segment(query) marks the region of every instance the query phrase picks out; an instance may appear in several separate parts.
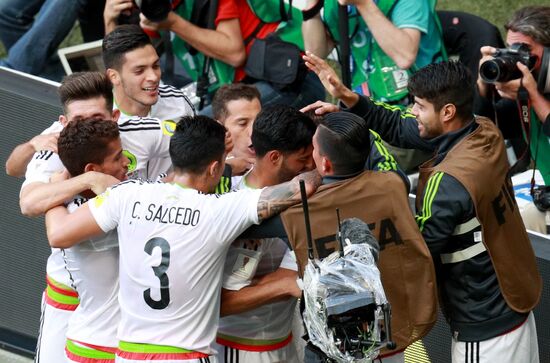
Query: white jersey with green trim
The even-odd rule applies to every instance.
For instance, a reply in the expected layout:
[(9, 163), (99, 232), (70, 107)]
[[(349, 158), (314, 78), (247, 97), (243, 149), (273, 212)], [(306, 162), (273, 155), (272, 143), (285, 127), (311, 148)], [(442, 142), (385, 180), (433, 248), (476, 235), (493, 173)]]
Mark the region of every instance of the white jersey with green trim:
[[(297, 271), (297, 265), (292, 253), (284, 241), (278, 238), (257, 239), (259, 240), (241, 239), (234, 241), (229, 248), (224, 269), (223, 288), (230, 290), (238, 290), (251, 284), (254, 277), (273, 272), (279, 268), (283, 268)], [(244, 338), (248, 341), (253, 340), (256, 346), (261, 345), (262, 341), (272, 341), (286, 338), (292, 330), (292, 319), (297, 299), (291, 298), (287, 300), (268, 304), (242, 313), (221, 317), (218, 331), (219, 337), (229, 341), (233, 338)], [(245, 183), (247, 174), (239, 180), (234, 178), (233, 190), (241, 190), (252, 189)]]
[(130, 159), (129, 172), (130, 178), (139, 178), (147, 180), (154, 180), (160, 175), (169, 171), (171, 164), (169, 153), (169, 141), (175, 129), (177, 120), (183, 116), (191, 116), (195, 114), (194, 107), (182, 91), (174, 87), (166, 85), (159, 85), (159, 95), (157, 103), (151, 107), (150, 113), (146, 117), (127, 115), (122, 109), (118, 122), (125, 154)]
[(183, 116), (190, 116), (195, 115), (195, 108), (191, 102), (180, 89), (169, 85), (159, 85), (159, 95), (157, 103), (152, 106), (149, 116), (157, 118), (163, 121), (169, 120), (177, 122), (178, 119)]
[(159, 175), (168, 172), (171, 166), (171, 162), (169, 154), (169, 144), (172, 131), (166, 131), (175, 129), (175, 124), (171, 121), (161, 121), (156, 118), (133, 116), (135, 117), (122, 117), (122, 114), (118, 121), (118, 124), (125, 156), (130, 160), (128, 167), (128, 176), (132, 179), (156, 180)]
[[(119, 288), (118, 240), (116, 230), (112, 230), (103, 236), (82, 242), (70, 248), (62, 250), (66, 269), (69, 273), (73, 288), (79, 293), (80, 304), (71, 316), (67, 332), (67, 338), (80, 342), (99, 346), (116, 348), (118, 346), (117, 331), (120, 318), (120, 311), (117, 297)], [(80, 196), (75, 196), (66, 207), (71, 214), (87, 200)]]
[[(22, 185), (21, 190), (28, 185), (34, 182), (48, 183), (52, 175), (64, 169), (64, 167), (56, 153), (48, 150), (42, 150), (34, 154), (26, 169), (25, 179)], [(52, 248), (46, 264), (46, 272), (49, 277), (58, 282), (69, 287), (72, 285), (68, 274), (64, 267), (63, 257), (59, 248)], [(59, 132), (63, 129), (62, 123), (56, 121), (51, 126), (44, 130), (41, 134), (49, 134)]]
[(121, 314), (118, 338), (122, 341), (179, 347), (214, 355), (211, 345), (215, 339), (219, 317), (221, 280), (226, 253), (230, 243), (248, 227), (258, 222), (257, 206), (261, 190), (246, 190), (218, 195), (208, 195), (174, 184), (152, 183), (130, 180), (115, 186), (89, 202), (90, 211), (103, 232), (118, 228), (120, 256), (120, 286), (119, 299)]

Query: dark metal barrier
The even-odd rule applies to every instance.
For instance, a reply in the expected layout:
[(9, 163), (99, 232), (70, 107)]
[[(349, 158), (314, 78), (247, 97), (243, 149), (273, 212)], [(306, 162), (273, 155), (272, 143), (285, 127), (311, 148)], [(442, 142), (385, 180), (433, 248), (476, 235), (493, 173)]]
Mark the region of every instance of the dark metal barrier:
[[(0, 175), (2, 192), (0, 196), (0, 226), (1, 236), (0, 265), (0, 347), (11, 349), (30, 355), (34, 354), (40, 319), (41, 294), (45, 287), (45, 269), (49, 248), (45, 235), (43, 218), (28, 218), (21, 215), (18, 202), (19, 192), (23, 179), (7, 176), (3, 170)], [(57, 84), (0, 67), (0, 158), (3, 167), (12, 149), (17, 145), (28, 140), (42, 131), (58, 118), (61, 112), (57, 94)]]

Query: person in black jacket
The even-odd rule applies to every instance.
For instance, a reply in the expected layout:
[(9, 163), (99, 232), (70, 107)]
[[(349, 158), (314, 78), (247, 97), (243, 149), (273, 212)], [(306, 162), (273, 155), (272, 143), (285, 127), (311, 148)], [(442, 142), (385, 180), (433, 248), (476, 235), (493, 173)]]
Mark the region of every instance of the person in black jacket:
[[(434, 258), (443, 309), (452, 331), (452, 362), (538, 362), (538, 348), (533, 315), (528, 312), (518, 312), (509, 305), (502, 292), (495, 270), (495, 264), (484, 247), (486, 236), (482, 231), (483, 219), (475, 213), (477, 205), (468, 189), (456, 177), (440, 170), (431, 174), (422, 193), (417, 196), (423, 201), (418, 205), (416, 219), (423, 236)], [(435, 153), (430, 165), (435, 168), (452, 155), (455, 148), (480, 128), (482, 120), (475, 120), (473, 113), (473, 78), (465, 66), (454, 62), (444, 62), (427, 66), (416, 73), (410, 80), (409, 91), (416, 97), (411, 112), (403, 112), (354, 93), (345, 87), (327, 63), (309, 52), (304, 58), (309, 68), (315, 71), (331, 95), (340, 100), (343, 109), (363, 117), (371, 128), (377, 131), (388, 143), (401, 147), (416, 148)], [(319, 102), (310, 106), (318, 114), (335, 111), (339, 106)], [(490, 122), (484, 121), (484, 127), (494, 128)], [(503, 141), (497, 139), (503, 151)], [(491, 168), (503, 165), (485, 165)], [(506, 163), (501, 156), (500, 163)], [(480, 174), (487, 173), (480, 169)]]

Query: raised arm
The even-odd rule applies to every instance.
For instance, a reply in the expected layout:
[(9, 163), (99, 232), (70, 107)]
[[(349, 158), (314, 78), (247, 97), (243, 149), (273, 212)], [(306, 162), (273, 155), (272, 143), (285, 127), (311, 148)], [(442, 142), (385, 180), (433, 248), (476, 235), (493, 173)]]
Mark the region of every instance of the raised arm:
[(14, 149), (8, 158), (5, 165), (6, 173), (11, 176), (18, 177), (24, 176), (28, 164), (36, 152), (43, 150), (47, 150), (57, 152), (57, 141), (60, 133), (54, 133), (52, 134), (45, 134), (37, 135), (27, 142), (19, 145)]
[[(374, 0), (339, 0), (344, 4), (355, 5), (376, 41), (380, 47), (400, 68), (407, 69), (411, 67), (415, 62), (419, 47), (421, 34), (419, 30), (412, 28), (397, 28), (380, 10)], [(418, 11), (421, 11), (419, 7)]]
[(226, 63), (234, 67), (239, 67), (243, 65), (246, 59), (245, 49), (238, 18), (220, 20), (215, 30), (198, 27), (174, 12), (170, 12), (166, 20), (160, 23), (153, 23), (141, 15), (141, 27), (153, 30), (169, 30), (173, 32), (187, 43), (205, 55)]
[(291, 181), (273, 186), (269, 187), (263, 189), (259, 198), (257, 207), (259, 220), (264, 220), (287, 209), (291, 206), (300, 202), (300, 192), (299, 181), (304, 180), (306, 188), (306, 192), (309, 196), (313, 194), (321, 184), (321, 175), (315, 170), (309, 172), (303, 173), (293, 178)]
[[(328, 35), (321, 18), (320, 14), (316, 14), (313, 18), (303, 21), (302, 26), (302, 30), (304, 41), (305, 50), (312, 52), (325, 59), (330, 53), (334, 47), (334, 42), (329, 35)], [(319, 0), (308, 0), (305, 8), (312, 8)]]
[(58, 206), (53, 208), (46, 212), (46, 225), (48, 240), (52, 247), (61, 248), (68, 248), (80, 242), (104, 233), (99, 226), (92, 215), (87, 202), (72, 213), (68, 213), (67, 209), (63, 206)]

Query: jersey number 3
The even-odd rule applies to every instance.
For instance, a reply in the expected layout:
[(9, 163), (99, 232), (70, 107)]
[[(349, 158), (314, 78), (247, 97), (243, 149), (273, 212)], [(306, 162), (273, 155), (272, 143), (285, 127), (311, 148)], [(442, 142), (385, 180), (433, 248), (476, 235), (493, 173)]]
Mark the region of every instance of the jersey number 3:
[(153, 248), (159, 247), (161, 250), (161, 261), (159, 265), (151, 267), (160, 281), (160, 300), (154, 300), (151, 296), (151, 287), (143, 292), (143, 296), (146, 303), (152, 308), (158, 310), (166, 308), (170, 302), (169, 283), (169, 279), (166, 273), (170, 262), (170, 247), (169, 242), (162, 238), (156, 237), (149, 240), (145, 245), (144, 250), (147, 254), (152, 255)]

